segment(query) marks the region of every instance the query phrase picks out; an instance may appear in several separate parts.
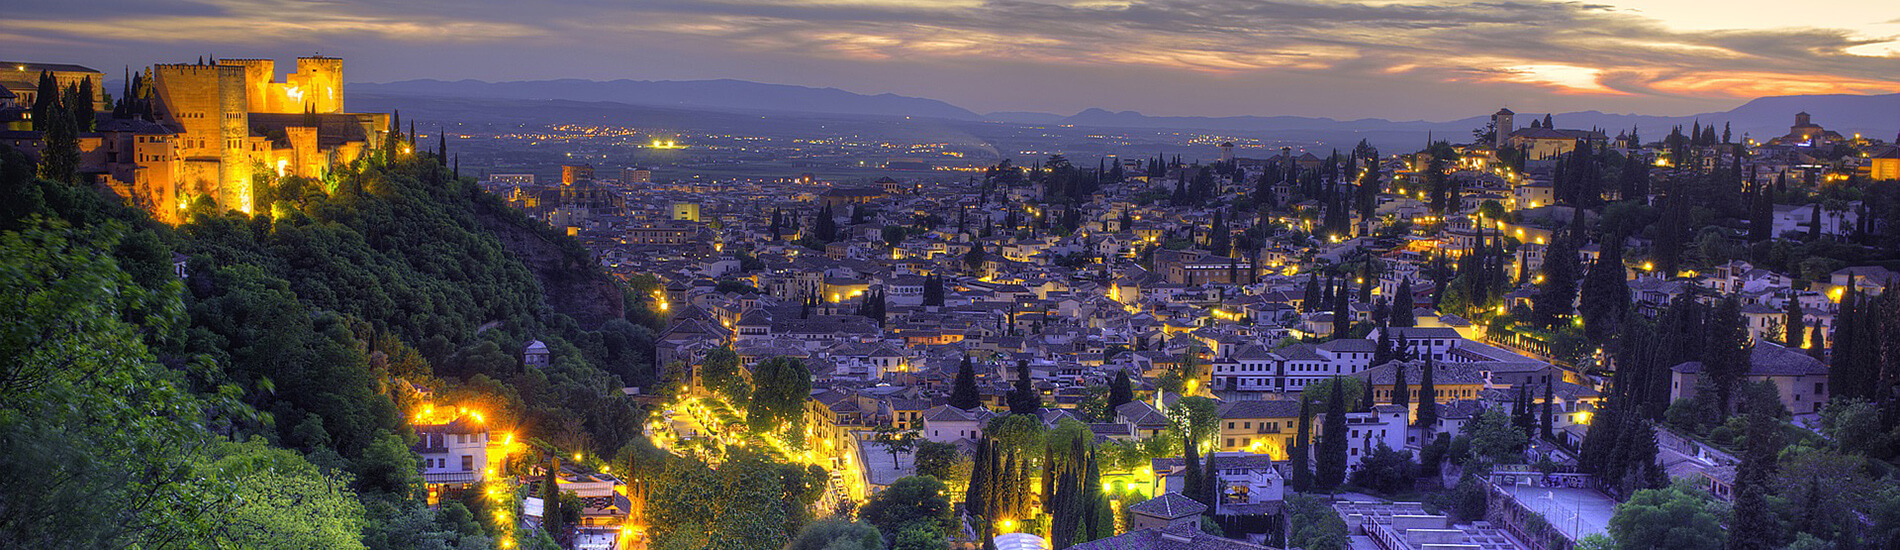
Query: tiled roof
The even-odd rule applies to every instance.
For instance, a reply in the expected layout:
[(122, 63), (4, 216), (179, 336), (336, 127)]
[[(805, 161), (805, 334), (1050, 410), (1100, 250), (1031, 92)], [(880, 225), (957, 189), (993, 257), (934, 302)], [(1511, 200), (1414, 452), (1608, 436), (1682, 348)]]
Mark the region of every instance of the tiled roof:
[(1199, 514), (1207, 510), (1207, 506), (1199, 502), (1177, 493), (1170, 492), (1146, 501), (1132, 505), (1129, 509), (1132, 512), (1168, 519), (1174, 519)]

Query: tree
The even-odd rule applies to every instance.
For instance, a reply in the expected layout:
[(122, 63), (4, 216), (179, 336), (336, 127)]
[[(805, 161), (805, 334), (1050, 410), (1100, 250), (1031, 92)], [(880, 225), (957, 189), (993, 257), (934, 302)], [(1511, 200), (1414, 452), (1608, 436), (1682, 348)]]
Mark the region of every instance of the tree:
[(1629, 550), (1672, 549), (1695, 550), (1722, 550), (1726, 537), (1720, 519), (1711, 509), (1705, 497), (1691, 489), (1671, 487), (1638, 491), (1626, 502), (1617, 506), (1616, 511), (1609, 523), (1609, 533), (1620, 549)]
[[(0, 453), (0, 510), (0, 547), (31, 548), (128, 547), (155, 540), (211, 540), (215, 506), (240, 504), (225, 500), (233, 492), (255, 491), (250, 496), (269, 495), (270, 487), (235, 487), (236, 479), (199, 479), (219, 455), (201, 455), (214, 441), (197, 427), (210, 404), (177, 385), (140, 337), (141, 326), (126, 321), (127, 315), (155, 327), (185, 323), (176, 283), (149, 289), (138, 286), (110, 253), (119, 239), (117, 230), (74, 228), (61, 221), (36, 220), (0, 234), (0, 300), (8, 314), (0, 322), (0, 413), (0, 440), (11, 442)], [(234, 408), (232, 418), (242, 418), (250, 408), (235, 400), (221, 399), (217, 406)], [(214, 365), (200, 363), (193, 368), (216, 369)]]
[(925, 529), (941, 538), (952, 523), (950, 503), (943, 497), (946, 488), (942, 482), (932, 477), (911, 476), (897, 480), (888, 488), (873, 495), (858, 511), (859, 517), (864, 521), (878, 527), (881, 531), (895, 535), (908, 528), (917, 527)]
[(965, 355), (962, 359), (952, 390), (947, 402), (949, 406), (960, 409), (973, 409), (981, 406), (981, 397), (978, 390), (974, 368), (970, 357)]
[(876, 527), (866, 523), (839, 519), (829, 519), (808, 524), (782, 550), (885, 550), (884, 539)]
[(801, 360), (780, 356), (761, 361), (754, 369), (754, 388), (752, 397), (747, 403), (747, 421), (753, 431), (781, 430), (797, 440), (801, 440), (802, 430), (795, 429), (803, 425), (803, 405), (810, 399), (811, 375)]
[(1330, 338), (1337, 339), (1349, 338), (1352, 321), (1352, 316), (1349, 307), (1349, 295), (1348, 290), (1349, 279), (1342, 279), (1338, 288), (1333, 297), (1333, 332)]
[(1485, 411), (1466, 423), (1462, 433), (1470, 438), (1470, 455), (1494, 463), (1515, 463), (1521, 455), (1527, 441), (1525, 430), (1513, 425), (1512, 421), (1496, 408)]
[(1424, 430), (1424, 436), (1427, 440), (1435, 432), (1438, 418), (1437, 403), (1437, 394), (1435, 388), (1435, 373), (1436, 367), (1431, 357), (1426, 357), (1422, 367), (1418, 392), (1418, 409), (1415, 421), (1415, 427)]
[(968, 471), (959, 471), (959, 463), (966, 460), (955, 445), (924, 440), (919, 440), (914, 455), (914, 464), (917, 475), (933, 477), (949, 484), (955, 484), (967, 481)]
[(814, 224), (814, 234), (818, 241), (827, 243), (838, 240), (835, 215), (829, 204), (820, 208), (815, 217)]
[(1347, 526), (1330, 504), (1318, 497), (1307, 495), (1290, 495), (1285, 499), (1288, 524), (1287, 547), (1311, 550), (1344, 550), (1348, 549), (1349, 534)]
[(887, 424), (875, 427), (873, 441), (883, 445), (892, 458), (894, 468), (901, 468), (898, 459), (900, 454), (909, 453), (916, 449), (919, 439), (917, 431), (913, 430), (902, 430)]
[(1538, 325), (1547, 328), (1555, 326), (1573, 312), (1578, 293), (1577, 283), (1579, 270), (1577, 252), (1582, 228), (1573, 223), (1571, 227), (1554, 237), (1546, 253), (1542, 268), (1543, 278), (1537, 293), (1533, 297), (1533, 315)]
[(1317, 272), (1309, 272), (1309, 277), (1303, 292), (1301, 308), (1302, 312), (1307, 313), (1311, 313), (1319, 310), (1324, 301), (1322, 297), (1323, 293), (1321, 285), (1317, 277)]
[(1416, 317), (1413, 311), (1416, 306), (1409, 276), (1401, 279), (1393, 299), (1390, 323), (1392, 327), (1411, 327), (1416, 325)]
[(1294, 490), (1303, 492), (1309, 490), (1312, 484), (1312, 470), (1309, 464), (1311, 459), (1311, 440), (1310, 429), (1311, 421), (1310, 400), (1302, 396), (1300, 418), (1293, 447), (1290, 451), (1293, 471), (1291, 478), (1291, 485)]
[(1406, 371), (1405, 365), (1401, 364), (1394, 369), (1395, 380), (1394, 381), (1390, 403), (1406, 410), (1409, 416), (1410, 408), (1410, 389), (1406, 379), (1405, 371)]
[(1708, 346), (1704, 355), (1703, 368), (1714, 386), (1719, 410), (1724, 416), (1733, 410), (1733, 396), (1737, 385), (1749, 371), (1751, 367), (1752, 346), (1745, 318), (1741, 314), (1739, 300), (1732, 295), (1720, 302), (1710, 314), (1707, 326), (1709, 333), (1706, 340)]
[(1201, 493), (1201, 489), (1206, 483), (1204, 479), (1205, 473), (1200, 462), (1199, 448), (1200, 446), (1195, 437), (1183, 438), (1183, 453), (1185, 464), (1183, 472), (1183, 487), (1181, 494), (1211, 507), (1215, 503), (1204, 502), (1205, 498)]
[(1592, 264), (1582, 283), (1581, 298), (1578, 308), (1583, 319), (1586, 336), (1591, 342), (1600, 344), (1609, 341), (1611, 335), (1615, 334), (1627, 311), (1630, 303), (1628, 284), (1622, 261), (1622, 237), (1614, 232), (1605, 238), (1599, 258)]
[(222, 443), (213, 448), (197, 466), (195, 473), (214, 486), (224, 486), (230, 491), (213, 511), (219, 527), (208, 541), (216, 546), (266, 548), (363, 548), (361, 526), (365, 508), (336, 472), (324, 473), (295, 451), (272, 447), (258, 437), (246, 443)]
[(1543, 399), (1541, 404), (1540, 427), (1540, 434), (1544, 439), (1553, 441), (1556, 439), (1553, 431), (1554, 385), (1554, 380), (1547, 376), (1545, 380), (1545, 385)]
[(1324, 419), (1321, 427), (1320, 446), (1315, 469), (1315, 488), (1324, 491), (1331, 491), (1345, 480), (1347, 464), (1347, 454), (1349, 446), (1346, 418), (1345, 397), (1340, 384), (1335, 383), (1329, 397)]
[(1394, 494), (1411, 487), (1414, 480), (1416, 467), (1413, 463), (1412, 453), (1408, 450), (1394, 450), (1381, 442), (1362, 459), (1359, 468), (1352, 473), (1352, 481), (1354, 485), (1389, 494)]
[(1784, 309), (1783, 329), (1784, 329), (1783, 341), (1789, 349), (1800, 349), (1806, 347), (1804, 319), (1803, 311), (1796, 297), (1791, 292), (1789, 297), (1786, 301)]
[(1011, 413), (1015, 414), (1034, 415), (1041, 409), (1041, 392), (1035, 388), (1027, 360), (1019, 360), (1016, 369), (1018, 375), (1013, 388), (1006, 397)]
[(1112, 417), (1120, 406), (1134, 401), (1132, 382), (1126, 370), (1118, 370), (1115, 378), (1111, 384), (1107, 400), (1108, 413)]
[(752, 395), (752, 386), (740, 364), (740, 358), (730, 346), (724, 346), (707, 352), (699, 368), (700, 383), (704, 387), (713, 391), (732, 403), (743, 403)]
[(926, 277), (924, 289), (924, 306), (943, 306), (945, 299), (943, 281), (940, 275), (933, 274)]
[(967, 269), (972, 272), (976, 272), (982, 268), (987, 260), (987, 255), (981, 241), (976, 241), (971, 244), (970, 249), (963, 258), (964, 263)]
[(897, 533), (894, 540), (892, 550), (948, 550), (949, 546), (947, 540), (943, 534), (918, 525), (913, 524), (906, 527)]
[(1766, 550), (1778, 548), (1782, 539), (1781, 518), (1771, 509), (1772, 483), (1781, 446), (1778, 435), (1780, 430), (1779, 421), (1766, 415), (1747, 414), (1747, 439), (1741, 462), (1737, 467), (1734, 482), (1734, 500), (1729, 524), (1728, 550)]
[(77, 124), (70, 111), (54, 105), (46, 112), (50, 120), (45, 121), (42, 142), (39, 176), (48, 180), (71, 184), (78, 183), (79, 152), (78, 145), (78, 129)]

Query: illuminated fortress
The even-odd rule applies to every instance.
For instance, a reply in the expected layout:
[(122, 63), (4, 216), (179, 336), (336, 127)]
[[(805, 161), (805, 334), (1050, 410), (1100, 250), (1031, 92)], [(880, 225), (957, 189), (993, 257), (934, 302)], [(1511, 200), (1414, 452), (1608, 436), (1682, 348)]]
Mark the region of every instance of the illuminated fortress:
[[(97, 131), (81, 133), (81, 171), (168, 223), (180, 223), (184, 209), (201, 198), (209, 198), (222, 208), (252, 212), (256, 207), (252, 189), (257, 175), (319, 177), (331, 166), (351, 163), (382, 142), (390, 129), (387, 113), (347, 113), (344, 108), (342, 59), (323, 57), (299, 57), (294, 71), (277, 80), (276, 63), (268, 59), (227, 59), (185, 64), (157, 64), (133, 79), (126, 95), (146, 100), (151, 105), (147, 116), (119, 117), (98, 116)], [(16, 139), (16, 146), (35, 154), (38, 143)], [(18, 72), (30, 73), (37, 65), (21, 64)]]

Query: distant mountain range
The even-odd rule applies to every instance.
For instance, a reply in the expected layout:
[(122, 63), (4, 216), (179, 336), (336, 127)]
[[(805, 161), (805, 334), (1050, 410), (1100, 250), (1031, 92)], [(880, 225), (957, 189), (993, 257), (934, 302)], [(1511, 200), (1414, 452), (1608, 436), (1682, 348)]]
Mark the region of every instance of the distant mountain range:
[[(1070, 125), (1081, 127), (1193, 130), (1284, 135), (1303, 131), (1342, 135), (1365, 133), (1391, 139), (1397, 136), (1430, 136), (1456, 141), (1469, 139), (1470, 131), (1487, 123), (1490, 112), (1452, 121), (1396, 121), (1373, 118), (1349, 120), (1302, 116), (1151, 116), (1136, 112), (1091, 108), (1072, 115), (1035, 112), (995, 112), (981, 115), (943, 101), (890, 94), (867, 95), (843, 90), (731, 80), (660, 81), (563, 79), (507, 82), (416, 80), (382, 83), (350, 84), (352, 91), (378, 95), (607, 102), (678, 109), (910, 117), (1036, 125)], [(1612, 135), (1635, 126), (1646, 140), (1658, 138), (1674, 126), (1729, 124), (1735, 135), (1765, 138), (1785, 134), (1796, 112), (1810, 112), (1815, 123), (1844, 134), (1860, 133), (1887, 139), (1900, 132), (1900, 94), (1783, 96), (1756, 98), (1732, 110), (1683, 116), (1661, 116), (1584, 111), (1552, 114), (1559, 128), (1602, 128)], [(1545, 113), (1518, 113), (1520, 127)]]
[(734, 80), (650, 81), (626, 80), (598, 81), (574, 79), (497, 82), (471, 80), (447, 81), (426, 79), (383, 83), (349, 84), (351, 91), (390, 95), (407, 95), (548, 100), (607, 101), (637, 105), (732, 110), (747, 110), (943, 118), (961, 120), (981, 120), (978, 114), (939, 100), (901, 96), (893, 94), (865, 95), (832, 88), (818, 88)]
[[(1635, 127), (1646, 140), (1658, 138), (1674, 126), (1729, 124), (1737, 138), (1746, 133), (1758, 139), (1785, 135), (1797, 112), (1808, 112), (1815, 123), (1847, 135), (1859, 133), (1890, 140), (1900, 131), (1900, 93), (1880, 95), (1799, 95), (1756, 98), (1732, 110), (1681, 116), (1659, 116), (1586, 111), (1551, 114), (1559, 128), (1601, 128), (1611, 135)], [(1395, 121), (1374, 118), (1350, 120), (1296, 116), (1250, 116), (1204, 117), (1152, 116), (1133, 111), (1113, 112), (1096, 107), (1067, 117), (1045, 113), (1009, 112), (986, 114), (990, 120), (1028, 124), (1055, 124), (1094, 127), (1177, 129), (1242, 132), (1304, 130), (1317, 131), (1434, 133), (1438, 137), (1454, 140), (1467, 139), (1470, 131), (1487, 124), (1491, 113), (1450, 121)], [(1518, 126), (1527, 126), (1532, 117), (1541, 118), (1545, 113), (1517, 113)]]

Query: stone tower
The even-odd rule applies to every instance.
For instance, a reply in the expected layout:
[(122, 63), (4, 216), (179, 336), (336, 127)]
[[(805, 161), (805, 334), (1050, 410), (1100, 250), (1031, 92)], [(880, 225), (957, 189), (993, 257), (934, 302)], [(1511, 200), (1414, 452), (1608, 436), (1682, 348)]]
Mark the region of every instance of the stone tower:
[(250, 112), (279, 112), (272, 108), (271, 86), (275, 77), (275, 61), (268, 59), (219, 59), (219, 65), (243, 67), (244, 81), (247, 95), (246, 102), (246, 110)]
[(1494, 147), (1501, 149), (1505, 146), (1510, 134), (1515, 130), (1514, 123), (1514, 112), (1506, 108), (1502, 108), (1491, 117), (1495, 128)]
[(184, 162), (180, 192), (187, 200), (196, 195), (208, 195), (222, 207), (251, 212), (251, 162), (246, 150), (249, 136), (246, 81), (245, 76), (250, 66), (235, 65), (160, 64), (154, 67), (158, 121), (178, 124), (183, 130), (178, 138), (183, 142), (179, 149)]
[(293, 84), (297, 84), (304, 88), (305, 100), (319, 114), (337, 114), (344, 113), (342, 69), (342, 59), (314, 56), (312, 57), (298, 57), (297, 62), (297, 72), (291, 80)]

